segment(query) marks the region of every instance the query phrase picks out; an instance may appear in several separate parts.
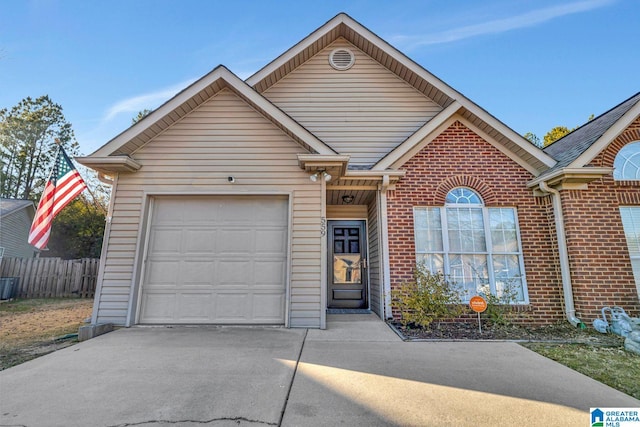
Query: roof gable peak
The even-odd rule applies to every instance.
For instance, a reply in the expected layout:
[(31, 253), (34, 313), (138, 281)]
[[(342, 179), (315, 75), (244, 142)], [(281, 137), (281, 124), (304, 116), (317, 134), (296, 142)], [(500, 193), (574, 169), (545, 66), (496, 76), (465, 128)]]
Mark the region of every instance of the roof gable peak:
[(210, 72), (178, 93), (144, 118), (127, 129), (86, 158), (77, 158), (81, 163), (89, 165), (83, 160), (91, 158), (99, 158), (103, 159), (110, 156), (126, 156), (130, 155), (173, 124), (180, 120), (200, 105), (222, 90), (229, 89), (279, 127), (287, 134), (310, 151), (322, 154), (336, 154), (334, 151), (281, 110), (253, 89), (223, 65), (219, 65)]

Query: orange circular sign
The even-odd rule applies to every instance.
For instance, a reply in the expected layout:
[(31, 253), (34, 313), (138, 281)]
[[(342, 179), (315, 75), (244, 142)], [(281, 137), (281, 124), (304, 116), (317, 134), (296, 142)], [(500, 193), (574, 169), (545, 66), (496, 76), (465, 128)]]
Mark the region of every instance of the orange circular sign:
[(470, 299), (469, 304), (470, 308), (475, 312), (480, 313), (484, 312), (487, 308), (487, 303), (485, 299), (483, 297), (479, 296), (475, 296)]

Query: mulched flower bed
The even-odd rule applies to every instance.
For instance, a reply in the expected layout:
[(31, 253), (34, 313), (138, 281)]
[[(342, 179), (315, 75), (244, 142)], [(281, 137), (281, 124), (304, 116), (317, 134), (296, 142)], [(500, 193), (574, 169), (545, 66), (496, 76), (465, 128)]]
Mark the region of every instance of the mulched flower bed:
[(493, 325), (488, 322), (482, 322), (482, 333), (480, 333), (477, 322), (434, 322), (427, 329), (410, 325), (404, 326), (398, 322), (390, 322), (391, 326), (406, 340), (513, 340), (520, 341), (581, 343), (608, 346), (621, 346), (625, 338), (612, 334), (602, 334), (589, 327), (585, 329), (576, 328), (566, 322), (545, 326), (532, 327), (517, 325)]

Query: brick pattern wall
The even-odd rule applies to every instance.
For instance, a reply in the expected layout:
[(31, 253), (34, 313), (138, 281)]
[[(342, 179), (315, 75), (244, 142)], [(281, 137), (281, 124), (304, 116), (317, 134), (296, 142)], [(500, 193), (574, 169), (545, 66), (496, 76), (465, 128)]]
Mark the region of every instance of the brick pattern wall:
[[(521, 236), (530, 305), (526, 311), (526, 320), (539, 324), (546, 324), (561, 320), (564, 315), (562, 288), (560, 278), (552, 208), (549, 197), (536, 198), (525, 184), (534, 177), (528, 172), (457, 120), (447, 129), (401, 167), (408, 172), (397, 184), (395, 191), (390, 192), (388, 203), (389, 251), (392, 287), (412, 278), (412, 271), (415, 265), (413, 206), (443, 206), (447, 191), (459, 186), (469, 187), (479, 193), (487, 207), (516, 207)], [(399, 314), (394, 309), (394, 317)]]
[[(637, 181), (614, 181), (611, 175), (589, 184), (588, 189), (579, 191), (562, 191), (563, 205), (575, 303), (578, 316), (586, 323), (590, 323), (595, 318), (601, 316), (600, 310), (602, 306), (619, 305), (634, 316), (639, 316), (640, 306), (619, 211), (620, 206), (640, 205), (640, 187)], [(640, 141), (640, 120), (636, 120), (600, 154), (591, 162), (590, 166), (611, 167), (619, 150), (631, 141)]]

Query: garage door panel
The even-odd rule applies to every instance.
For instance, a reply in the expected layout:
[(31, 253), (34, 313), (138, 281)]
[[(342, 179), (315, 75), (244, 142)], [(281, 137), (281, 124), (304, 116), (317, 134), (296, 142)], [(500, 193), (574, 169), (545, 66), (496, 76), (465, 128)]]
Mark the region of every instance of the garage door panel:
[(272, 203), (268, 203), (267, 201), (257, 201), (254, 208), (256, 212), (260, 212), (259, 219), (260, 223), (271, 224), (278, 221), (282, 218), (287, 218), (287, 211), (288, 207), (285, 205), (276, 205)]
[(222, 289), (226, 286), (230, 286), (247, 288), (251, 282), (252, 278), (251, 269), (251, 261), (240, 261), (242, 260), (234, 261), (222, 260), (218, 262), (218, 269), (217, 282)]
[(285, 301), (284, 294), (265, 294), (255, 293), (253, 300), (253, 318), (266, 322), (273, 322), (280, 318), (281, 314), (284, 310)]
[(172, 253), (176, 254), (180, 253), (182, 236), (182, 231), (174, 228), (168, 229), (158, 227), (150, 240), (150, 251), (155, 254)]
[(273, 253), (280, 254), (286, 252), (286, 230), (280, 229), (259, 229), (255, 231), (255, 248), (256, 254), (266, 254)]
[(177, 313), (181, 313), (180, 317), (175, 320), (184, 323), (207, 323), (210, 318), (211, 307), (213, 303), (214, 297), (210, 291), (206, 292), (198, 292), (194, 291), (189, 293), (183, 292), (177, 294)]
[(253, 267), (254, 277), (254, 281), (257, 286), (270, 285), (274, 285), (281, 288), (285, 280), (286, 266), (285, 262), (280, 260), (270, 261), (264, 260), (266, 261), (256, 261)]
[(251, 254), (254, 242), (253, 241), (252, 231), (248, 230), (245, 228), (234, 228), (228, 229), (223, 229), (218, 232), (218, 244), (217, 248), (219, 253), (232, 253)]
[(141, 323), (227, 323), (243, 324), (260, 323), (284, 323), (288, 238), (288, 198), (284, 196), (225, 196), (197, 197), (186, 196), (182, 197), (159, 197), (155, 199), (151, 220), (147, 261), (141, 296), (141, 309), (139, 318)]
[(248, 310), (249, 312), (248, 304), (250, 304), (249, 295), (248, 293), (226, 292), (222, 291), (217, 294), (216, 309), (218, 318), (224, 321), (231, 322), (239, 322), (245, 320), (248, 316)]
[(216, 230), (201, 229), (188, 229), (183, 232), (181, 236), (183, 251), (185, 253), (191, 253), (195, 254), (202, 253), (211, 253), (216, 251), (216, 244), (218, 237)]
[(152, 323), (170, 323), (174, 321), (175, 303), (175, 292), (171, 290), (166, 292), (158, 291), (156, 290), (145, 293), (142, 306), (143, 308), (142, 316), (148, 321)]
[(209, 261), (202, 260), (200, 261), (184, 261), (180, 267), (180, 281), (183, 286), (186, 286), (196, 284), (204, 284), (211, 288), (212, 278), (215, 272), (214, 264)]
[(148, 270), (147, 274), (148, 278), (148, 285), (153, 286), (167, 284), (174, 287), (180, 271), (180, 261), (171, 261), (166, 260), (162, 261), (149, 261)]

